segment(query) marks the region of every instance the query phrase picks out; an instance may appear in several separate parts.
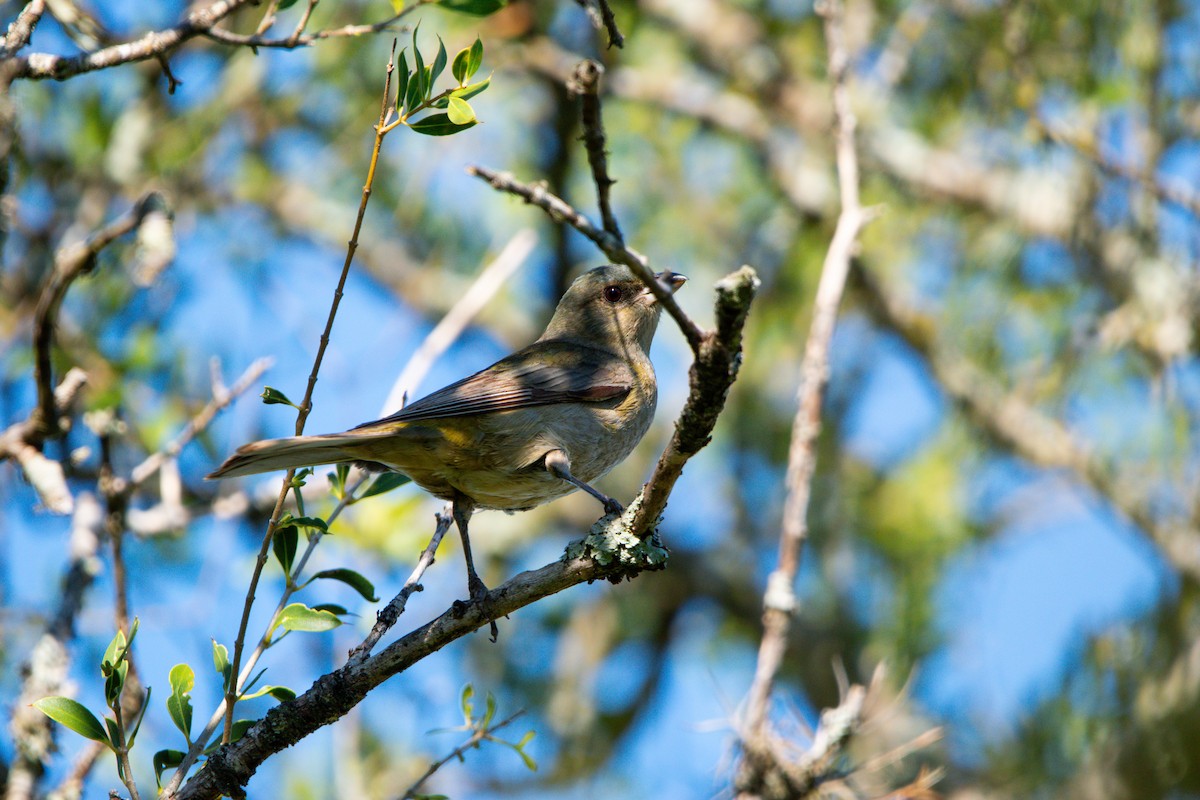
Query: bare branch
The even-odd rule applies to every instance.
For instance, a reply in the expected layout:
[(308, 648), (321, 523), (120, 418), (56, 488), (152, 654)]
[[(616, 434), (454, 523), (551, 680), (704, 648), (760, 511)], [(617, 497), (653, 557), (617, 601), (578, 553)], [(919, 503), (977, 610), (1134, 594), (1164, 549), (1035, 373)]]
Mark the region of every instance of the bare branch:
[(44, 0), (30, 0), (10, 25), (5, 36), (3, 45), (0, 49), (0, 61), (7, 59), (27, 46), (35, 28), (46, 9)]
[(777, 569), (770, 575), (764, 598), (764, 629), (755, 677), (747, 701), (743, 738), (750, 742), (762, 739), (772, 686), (784, 654), (791, 617), (796, 609), (794, 585), (807, 532), (807, 513), (816, 458), (816, 443), (821, 427), (822, 398), (829, 372), (829, 349), (858, 233), (871, 216), (860, 204), (858, 168), (854, 134), (855, 122), (847, 86), (849, 58), (843, 38), (841, 8), (838, 0), (828, 0), (817, 8), (824, 18), (832, 96), (836, 125), (836, 155), (842, 209), (832, 240), (826, 254), (814, 304), (813, 317), (801, 368), (801, 379), (788, 459), (787, 486)]
[(205, 31), (203, 35), (211, 40), (225, 44), (238, 46), (290, 49), (309, 46), (319, 41), (328, 39), (354, 37), (389, 31), (401, 30), (394, 26), (398, 20), (422, 3), (418, 3), (404, 9), (401, 13), (376, 23), (347, 25), (337, 28), (317, 31), (312, 33), (295, 33), (283, 38), (269, 38), (260, 34), (248, 35), (234, 33), (215, 26)]
[(15, 58), (4, 69), (5, 82), (21, 78), (37, 80), (51, 79), (64, 80), (83, 73), (150, 59), (168, 54), (188, 40), (209, 30), (218, 22), (243, 6), (250, 4), (255, 0), (217, 0), (209, 5), (195, 8), (177, 25), (165, 30), (149, 32), (134, 40), (71, 57), (62, 56), (46, 53), (33, 53)]
[(604, 229), (619, 241), (623, 242), (621, 231), (611, 208), (609, 195), (611, 186), (617, 182), (609, 176), (607, 167), (606, 138), (603, 126), (599, 96), (600, 77), (603, 73), (603, 67), (598, 63), (589, 59), (578, 63), (567, 86), (569, 90), (581, 98), (581, 116), (584, 129), (583, 140), (597, 193), (598, 205)]
[(616, 46), (623, 49), (624, 38), (617, 26), (614, 14), (608, 0), (575, 0), (585, 10), (595, 26), (606, 31), (608, 38), (608, 47)]
[(704, 334), (694, 321), (684, 312), (672, 295), (653, 278), (646, 257), (624, 245), (617, 237), (597, 227), (583, 215), (563, 200), (547, 190), (544, 186), (521, 183), (508, 173), (499, 173), (481, 166), (469, 166), (467, 172), (486, 181), (495, 189), (515, 195), (547, 212), (554, 221), (568, 224), (595, 243), (613, 261), (627, 266), (646, 283), (659, 302), (675, 320), (694, 352), (698, 350)]
[(436, 553), (441, 541), (454, 521), (449, 503), (442, 511), (435, 515), (436, 524), (434, 533), (429, 543), (420, 555), (416, 565), (400, 591), (385, 608), (378, 612), (376, 623), (364, 641), (350, 651), (349, 662), (361, 661), (369, 655), (382, 636), (392, 627), (403, 613), (408, 599), (414, 592), (423, 590), (420, 582), (424, 573), (434, 562)]

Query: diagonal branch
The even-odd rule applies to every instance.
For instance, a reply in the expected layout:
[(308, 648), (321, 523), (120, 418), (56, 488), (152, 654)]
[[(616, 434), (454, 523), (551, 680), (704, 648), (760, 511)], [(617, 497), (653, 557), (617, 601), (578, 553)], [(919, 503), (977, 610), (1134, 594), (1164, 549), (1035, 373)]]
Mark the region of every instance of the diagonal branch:
[(28, 45), (34, 29), (40, 20), (46, 9), (45, 0), (31, 0), (25, 6), (14, 21), (9, 27), (2, 46), (0, 46), (0, 61), (11, 57)]
[(209, 5), (195, 8), (176, 26), (164, 30), (149, 32), (134, 40), (71, 57), (45, 53), (33, 53), (12, 59), (4, 68), (5, 83), (18, 79), (44, 80), (48, 79), (63, 80), (88, 72), (165, 56), (188, 40), (209, 30), (220, 21), (243, 6), (252, 4), (255, 0), (217, 0)]
[(511, 174), (498, 172), (481, 166), (469, 166), (467, 173), (480, 178), (497, 190), (516, 195), (528, 203), (542, 208), (556, 222), (566, 223), (594, 242), (613, 261), (627, 266), (646, 283), (658, 301), (675, 320), (694, 352), (698, 351), (704, 335), (701, 329), (682, 309), (671, 293), (660, 285), (648, 268), (646, 257), (624, 245), (617, 237), (596, 226), (585, 216), (541, 185), (526, 184), (516, 180)]
[(604, 230), (623, 243), (623, 237), (610, 205), (610, 189), (617, 182), (609, 176), (607, 167), (606, 138), (603, 125), (599, 95), (600, 77), (603, 73), (603, 66), (587, 58), (577, 64), (567, 85), (569, 90), (581, 98), (581, 116), (584, 132), (582, 137), (597, 193), (598, 205)]

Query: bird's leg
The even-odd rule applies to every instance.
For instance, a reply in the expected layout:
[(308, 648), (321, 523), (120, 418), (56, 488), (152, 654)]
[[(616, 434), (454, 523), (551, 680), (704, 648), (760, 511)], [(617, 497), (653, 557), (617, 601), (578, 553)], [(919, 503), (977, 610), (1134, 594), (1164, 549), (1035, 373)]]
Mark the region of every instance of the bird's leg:
[(488, 589), (476, 572), (468, 535), (468, 524), (474, 509), (474, 505), (468, 498), (458, 494), (453, 500), (452, 513), (462, 541), (468, 577), (469, 596), (473, 600), (478, 600), (487, 595)]
[[(487, 602), (488, 590), (486, 586), (478, 576), (474, 566), (468, 535), (468, 523), (474, 509), (474, 504), (469, 498), (457, 493), (452, 504), (452, 511), (455, 522), (461, 536), (468, 575), (468, 582), (469, 594), (472, 602), (479, 603), (484, 614), (488, 614), (489, 610)], [(490, 638), (493, 643), (497, 641), (498, 635), (498, 626), (493, 618), (490, 622)], [(465, 608), (456, 601), (455, 606), (461, 612)]]
[(575, 477), (571, 472), (569, 459), (566, 453), (558, 448), (547, 453), (544, 458), (545, 467), (551, 474), (583, 490), (601, 502), (607, 514), (621, 514), (624, 510), (623, 506), (616, 500), (600, 492), (585, 482)]

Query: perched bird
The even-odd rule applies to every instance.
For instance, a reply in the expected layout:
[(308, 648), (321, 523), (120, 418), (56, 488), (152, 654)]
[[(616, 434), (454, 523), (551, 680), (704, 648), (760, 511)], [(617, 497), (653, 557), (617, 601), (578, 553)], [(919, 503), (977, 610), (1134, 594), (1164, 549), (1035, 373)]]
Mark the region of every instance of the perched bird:
[[(351, 462), (402, 473), (434, 496), (452, 502), (454, 519), (463, 543), (471, 599), (481, 599), (488, 591), (474, 569), (467, 526), (474, 509), (526, 510), (581, 488), (601, 502), (607, 512), (618, 512), (622, 505), (589, 485), (629, 455), (651, 424), (657, 397), (655, 374), (648, 353), (662, 308), (645, 284), (624, 266), (606, 265), (590, 270), (575, 280), (561, 299), (544, 333), (537, 341), (485, 369), (414, 402), (386, 418), (363, 424), (343, 433), (267, 440), (246, 444), (207, 478), (217, 479), (320, 464)], [(668, 271), (655, 276), (662, 286), (673, 293), (687, 278)]]

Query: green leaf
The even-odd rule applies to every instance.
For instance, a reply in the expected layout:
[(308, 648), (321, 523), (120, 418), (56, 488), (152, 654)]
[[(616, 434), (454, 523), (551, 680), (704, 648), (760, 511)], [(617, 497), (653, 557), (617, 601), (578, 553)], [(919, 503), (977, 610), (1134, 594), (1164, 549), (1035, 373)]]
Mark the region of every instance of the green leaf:
[(400, 14), (403, 10), (405, 6), (405, 0), (391, 0), (391, 4), (395, 14)]
[(190, 736), (193, 710), (190, 701), (190, 693), (194, 687), (195, 679), (194, 672), (190, 666), (185, 663), (174, 665), (169, 674), (169, 680), (171, 687), (171, 695), (166, 701), (168, 713), (172, 720), (181, 731), (190, 745), (191, 741)]
[(464, 723), (468, 726), (472, 724), (473, 708), (473, 704), (472, 699), (474, 695), (474, 689), (472, 684), (468, 683), (464, 687), (461, 694), (460, 703), (464, 718)]
[(327, 611), (340, 617), (345, 616), (349, 616), (350, 612), (344, 607), (338, 604), (332, 603), (320, 603), (312, 606), (313, 610), (323, 611)]
[(113, 667), (105, 680), (105, 696), (106, 704), (113, 709), (119, 702), (129, 668), (128, 661), (119, 655), (120, 663)]
[(423, 95), (419, 75), (424, 73), (423, 67), (420, 73), (414, 71), (408, 83), (404, 105), (405, 109), (405, 114), (411, 114), (421, 103)]
[(437, 5), (452, 11), (477, 16), (485, 16), (498, 10), (506, 5), (507, 0), (438, 0)]
[(345, 484), (350, 468), (348, 464), (339, 464), (335, 466), (335, 471), (327, 474), (327, 477), (330, 483), (332, 492), (336, 498), (340, 500), (344, 498), (345, 494)]
[(457, 97), (466, 100), (481, 93), (489, 87), (490, 83), (490, 76), (479, 82), (453, 90), (450, 94), (451, 97)]
[(486, 700), (485, 713), (480, 724), (482, 728), (487, 728), (494, 717), (497, 708), (495, 698), (491, 691), (487, 691)]
[(276, 530), (288, 526), (296, 526), (320, 529), (324, 533), (328, 533), (328, 526), (325, 520), (316, 517), (306, 516), (294, 517), (289, 513), (285, 513), (280, 519)]
[(458, 125), (450, 121), (447, 114), (441, 113), (425, 117), (409, 126), (413, 131), (427, 135), (436, 136), (452, 135), (474, 126), (477, 123), (473, 122), (463, 125)]
[(227, 648), (213, 639), (212, 644), (213, 658), (215, 670), (223, 677), (223, 692), (228, 690), (232, 667), (230, 663)]
[(393, 489), (411, 482), (411, 478), (400, 473), (392, 472), (384, 472), (379, 475), (358, 499), (363, 499), (390, 491)]
[(525, 747), (535, 736), (536, 732), (533, 730), (529, 730), (524, 735), (520, 741), (516, 744), (516, 748), (519, 750)]
[(287, 405), (296, 408), (296, 407), (284, 393), (270, 386), (265, 386), (263, 391), (260, 396), (265, 405), (279, 404)]
[(252, 694), (242, 696), (238, 700), (251, 700), (268, 695), (281, 702), (294, 699), (296, 695), (295, 691), (287, 687), (269, 685), (261, 688)]
[(116, 633), (108, 645), (102, 659), (101, 667), (101, 671), (104, 676), (109, 676), (116, 666), (126, 650), (127, 646), (127, 641), (123, 630), (118, 629)]
[(154, 754), (152, 759), (156, 777), (156, 782), (159, 789), (162, 789), (161, 779), (163, 772), (168, 769), (173, 769), (179, 767), (182, 763), (185, 756), (184, 752), (176, 750), (166, 749), (158, 751)]
[(523, 761), (525, 766), (531, 771), (536, 772), (538, 767), (534, 759), (521, 749), (517, 749), (516, 751)]
[(431, 87), (444, 70), (447, 63), (447, 52), (440, 36), (438, 36), (438, 51), (431, 67), (429, 83)]
[(464, 48), (457, 53), (452, 63), (452, 74), (457, 83), (461, 86), (469, 77), (468, 71), (470, 50), (468, 48)]
[(473, 75), (477, 73), (481, 65), (484, 51), (482, 42), (477, 35), (475, 42), (470, 47), (466, 72), (466, 80), (469, 80)]
[(458, 97), (450, 97), (449, 99), (447, 116), (450, 122), (456, 125), (464, 126), (475, 122), (476, 120), (474, 111), (466, 101)]
[(132, 748), (145, 717), (149, 707), (152, 690), (152, 687), (147, 687), (145, 697), (141, 705), (141, 710), (137, 720), (132, 731), (129, 735), (126, 744), (127, 748)]
[[(119, 727), (117, 726), (116, 721), (108, 717), (104, 717), (102, 720), (106, 729), (109, 740), (115, 744), (122, 741), (123, 738)], [(120, 767), (120, 761), (118, 761), (118, 767)]]
[(275, 624), (275, 628), (281, 627), (289, 631), (314, 632), (321, 632), (331, 630), (342, 624), (341, 620), (335, 615), (327, 611), (310, 608), (304, 604), (297, 602), (289, 605), (282, 610)]
[(352, 587), (366, 600), (370, 602), (378, 602), (379, 598), (375, 596), (373, 584), (361, 574), (347, 568), (337, 568), (320, 571), (314, 575), (312, 579), (327, 579), (340, 581)]
[(280, 0), (276, 8), (280, 11), (287, 9), (293, 6), (298, 0)]
[(85, 706), (70, 698), (59, 696), (53, 696), (34, 701), (33, 706), (53, 720), (84, 737), (111, 746), (111, 742), (99, 720)]
[(398, 64), (396, 97), (397, 113), (403, 115), (405, 107), (406, 96), (410, 75), (405, 51), (401, 50)]
[(409, 91), (409, 95), (412, 96), (413, 84), (415, 84), (417, 91), (417, 105), (426, 95), (426, 86), (423, 82), (427, 74), (423, 58), (417, 45), (417, 39), (420, 23), (418, 22), (413, 31), (412, 38), (412, 44), (414, 56), (414, 68), (413, 75), (414, 81), (410, 82)]
[(293, 524), (285, 527), (277, 527), (272, 538), (272, 546), (273, 552), (285, 575), (289, 575), (295, 558), (298, 544), (298, 529)]

